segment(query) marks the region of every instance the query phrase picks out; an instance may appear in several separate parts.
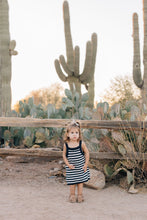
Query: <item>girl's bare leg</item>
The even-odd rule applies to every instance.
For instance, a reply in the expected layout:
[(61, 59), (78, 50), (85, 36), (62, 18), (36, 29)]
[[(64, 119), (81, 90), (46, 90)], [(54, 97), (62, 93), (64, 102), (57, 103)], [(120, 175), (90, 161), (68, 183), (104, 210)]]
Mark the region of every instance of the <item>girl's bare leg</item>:
[(77, 184), (78, 190), (78, 202), (80, 202), (84, 201), (83, 194), (83, 183), (79, 183), (81, 184)]
[(81, 184), (77, 184), (78, 190), (78, 195), (82, 195), (83, 193), (83, 183), (79, 183)]
[(75, 193), (75, 189), (76, 185), (70, 185), (70, 194), (69, 201), (73, 203), (77, 202), (76, 201)]
[(70, 195), (75, 195), (75, 189), (76, 185), (70, 185)]

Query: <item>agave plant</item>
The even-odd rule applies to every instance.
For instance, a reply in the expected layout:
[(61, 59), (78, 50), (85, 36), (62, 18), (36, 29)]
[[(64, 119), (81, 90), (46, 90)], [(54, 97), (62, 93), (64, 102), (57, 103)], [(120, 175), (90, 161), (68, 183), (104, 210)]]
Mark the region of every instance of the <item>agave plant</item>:
[[(143, 156), (143, 152), (144, 154), (147, 150), (147, 142), (145, 132), (141, 130), (139, 131), (135, 131), (131, 130), (129, 131), (124, 130), (120, 131), (113, 131), (111, 132), (112, 144), (112, 150), (118, 153), (122, 156), (122, 159), (111, 162), (107, 164), (105, 164), (104, 169), (105, 174), (110, 178), (114, 177), (115, 176), (119, 173), (126, 173), (126, 175), (128, 186), (129, 191), (133, 192), (133, 188), (135, 193), (137, 191), (134, 189), (134, 185), (140, 181), (146, 181), (146, 176), (144, 169), (145, 162)], [(138, 157), (138, 153), (142, 153), (142, 158)]]

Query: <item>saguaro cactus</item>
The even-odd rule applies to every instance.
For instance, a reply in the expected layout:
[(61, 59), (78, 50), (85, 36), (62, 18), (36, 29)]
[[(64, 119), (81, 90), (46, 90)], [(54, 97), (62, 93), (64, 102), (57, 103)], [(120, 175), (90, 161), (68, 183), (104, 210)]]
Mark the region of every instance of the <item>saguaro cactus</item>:
[(7, 0), (0, 0), (0, 116), (8, 116), (11, 110), (11, 84), (10, 86), (11, 80), (11, 55), (16, 55), (17, 53), (14, 49), (16, 44), (15, 41), (11, 41), (10, 43), (9, 24), (9, 14), (8, 16), (9, 9)]
[(147, 104), (147, 0), (143, 0), (143, 12), (144, 30), (144, 37), (143, 54), (143, 55), (144, 73), (143, 78), (141, 74), (140, 61), (140, 50), (139, 33), (138, 17), (137, 13), (134, 13), (133, 16), (133, 35), (134, 49), (133, 66), (133, 79), (137, 87), (141, 89), (142, 98), (142, 102), (143, 104)]
[[(63, 7), (64, 28), (65, 35), (66, 49), (67, 61), (65, 61), (64, 55), (60, 55), (59, 60), (57, 58), (55, 61), (55, 67), (58, 75), (61, 80), (65, 82), (68, 82), (70, 89), (73, 92), (75, 89), (80, 95), (81, 93), (81, 84), (84, 84), (87, 89), (88, 89), (89, 93), (89, 105), (93, 106), (94, 100), (94, 77), (95, 65), (97, 49), (97, 34), (95, 33), (92, 34), (91, 41), (88, 41), (86, 47), (86, 54), (84, 68), (82, 73), (80, 74), (79, 66), (80, 60), (79, 62), (80, 56), (80, 51), (79, 46), (76, 46), (73, 50), (72, 35), (71, 37), (70, 23), (70, 19), (68, 2), (64, 0)], [(62, 69), (64, 70), (67, 75), (63, 73)], [(89, 84), (92, 83), (91, 85)]]

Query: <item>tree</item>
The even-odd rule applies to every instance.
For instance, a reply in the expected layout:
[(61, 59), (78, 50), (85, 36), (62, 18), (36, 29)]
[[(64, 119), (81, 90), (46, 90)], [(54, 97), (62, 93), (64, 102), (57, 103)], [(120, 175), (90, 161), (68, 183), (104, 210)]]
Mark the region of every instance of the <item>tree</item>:
[[(34, 90), (27, 95), (23, 100), (23, 101), (26, 100), (26, 102), (31, 97), (35, 98), (34, 99), (34, 104), (39, 105), (37, 104), (42, 104), (43, 106), (47, 106), (50, 102), (50, 104), (54, 104), (56, 108), (59, 108), (61, 106), (62, 98), (64, 95), (64, 89), (59, 83), (55, 83), (50, 86), (50, 87), (38, 89), (39, 90)], [(19, 107), (19, 103), (17, 103), (14, 105), (14, 109), (18, 112)]]
[(140, 90), (134, 85), (133, 80), (130, 76), (124, 75), (126, 76), (118, 76), (116, 77), (112, 80), (111, 81), (109, 88), (105, 90), (104, 94), (100, 97), (105, 101), (107, 101), (110, 105), (110, 106), (116, 103), (120, 103), (124, 108), (126, 101), (132, 100), (136, 100), (140, 99)]

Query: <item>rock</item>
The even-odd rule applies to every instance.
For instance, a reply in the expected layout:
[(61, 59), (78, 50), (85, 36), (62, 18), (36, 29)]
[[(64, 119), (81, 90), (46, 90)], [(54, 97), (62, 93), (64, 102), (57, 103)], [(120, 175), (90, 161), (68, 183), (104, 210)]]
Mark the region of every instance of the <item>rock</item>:
[(103, 172), (93, 169), (90, 169), (90, 179), (89, 181), (84, 183), (85, 186), (95, 189), (103, 189), (105, 186), (105, 174), (104, 176)]
[(3, 162), (3, 160), (0, 156), (0, 164), (4, 163)]
[(60, 170), (59, 168), (55, 167), (54, 170), (56, 172)]
[(24, 161), (24, 159), (20, 156), (7, 156), (5, 159), (6, 161), (11, 162), (20, 163)]
[(62, 172), (60, 168), (54, 167), (56, 168), (51, 169), (49, 172), (49, 176), (57, 176), (60, 175), (58, 176), (62, 175)]
[(64, 163), (64, 161), (63, 160), (59, 160), (58, 164), (59, 164), (63, 165)]

